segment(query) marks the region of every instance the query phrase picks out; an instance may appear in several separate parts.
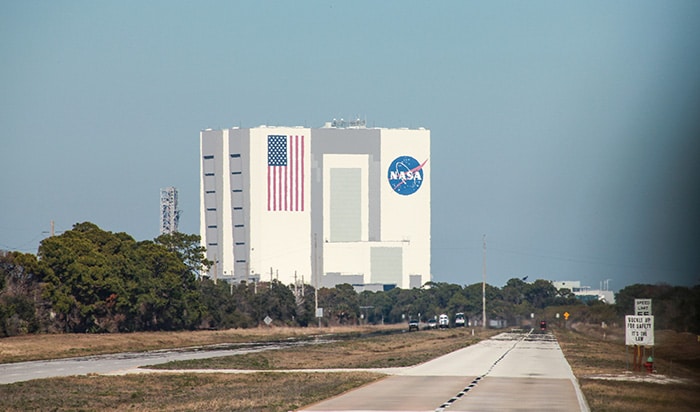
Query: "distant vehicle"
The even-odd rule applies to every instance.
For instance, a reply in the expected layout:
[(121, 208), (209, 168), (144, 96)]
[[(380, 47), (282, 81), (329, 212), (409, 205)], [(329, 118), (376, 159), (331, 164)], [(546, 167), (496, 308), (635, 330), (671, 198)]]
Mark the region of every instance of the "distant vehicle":
[(463, 312), (462, 314), (461, 312), (455, 315), (455, 327), (462, 327), (466, 326), (466, 319)]
[(439, 328), (449, 328), (449, 319), (447, 315), (445, 314), (441, 314), (440, 316), (439, 314), (438, 324)]
[(417, 331), (419, 330), (419, 321), (416, 319), (411, 319), (409, 322), (409, 332), (414, 330)]
[(427, 324), (427, 328), (430, 329), (437, 329), (437, 320), (434, 318), (432, 318), (428, 320)]

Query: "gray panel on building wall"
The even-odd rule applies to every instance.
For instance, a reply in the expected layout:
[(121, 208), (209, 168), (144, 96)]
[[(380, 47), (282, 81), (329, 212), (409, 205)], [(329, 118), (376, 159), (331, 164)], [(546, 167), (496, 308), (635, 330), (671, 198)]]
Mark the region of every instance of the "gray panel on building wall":
[[(242, 191), (238, 192), (234, 191), (231, 195), (231, 207), (243, 207), (244, 205), (244, 194)], [(235, 219), (234, 222), (238, 222)]]
[(204, 176), (203, 183), (204, 187), (204, 191), (215, 191), (216, 189), (216, 185), (215, 176)]
[(233, 210), (232, 213), (232, 217), (233, 223), (234, 225), (238, 225), (240, 224), (245, 225), (245, 218), (243, 210)]
[(243, 189), (243, 179), (241, 174), (233, 174), (232, 172), (230, 180), (231, 187), (234, 192), (238, 190), (240, 190), (239, 191)]
[(247, 275), (249, 255), (250, 217), (250, 173), (250, 129), (228, 129), (229, 141), (229, 152), (226, 156), (229, 163), (230, 205), (225, 206), (231, 208), (233, 243), (234, 274), (240, 280), (245, 280)]
[(336, 242), (361, 241), (361, 169), (357, 168), (331, 168), (330, 173), (330, 242)]
[(214, 173), (215, 171), (215, 162), (214, 158), (210, 159), (203, 159), (202, 164), (203, 171), (205, 174), (208, 173)]
[(322, 275), (319, 283), (319, 287), (323, 287), (332, 288), (338, 285), (343, 284), (349, 284), (351, 285), (364, 283), (364, 276), (360, 274), (345, 274), (345, 275), (335, 272), (329, 272), (324, 275)]
[(205, 223), (207, 226), (212, 225), (218, 225), (217, 219), (217, 215), (215, 210), (207, 210), (205, 213)]
[(370, 259), (371, 283), (398, 284), (399, 286), (402, 282), (402, 248), (398, 247), (372, 247), (370, 250)]
[[(233, 171), (238, 171), (242, 170), (242, 158), (240, 153), (231, 153), (229, 157), (230, 161), (230, 170)], [(236, 144), (234, 149), (238, 149), (238, 146), (240, 146), (240, 141), (236, 140), (235, 142)]]
[[(380, 169), (381, 152), (380, 129), (346, 129), (325, 128), (311, 130), (311, 186), (310, 190), (311, 196), (311, 210), (323, 210), (323, 179), (329, 176), (322, 176), (324, 154), (369, 154), (369, 176), (368, 235), (369, 240), (381, 241), (381, 227), (380, 223), (381, 209), (380, 182), (385, 180), (381, 179), (383, 173)], [(312, 213), (312, 233), (318, 234), (321, 239), (328, 237), (323, 231), (323, 214)]]
[(422, 286), (422, 276), (420, 275), (409, 275), (409, 287), (410, 289), (423, 287)]
[[(368, 231), (368, 241), (381, 241), (381, 234), (380, 230), (381, 226), (380, 200), (381, 198), (380, 191), (381, 189), (380, 184), (384, 182), (383, 176), (380, 169), (380, 156), (369, 155), (369, 170), (368, 189), (370, 198), (369, 202)], [(375, 176), (379, 176), (379, 178), (375, 178)], [(375, 196), (375, 200), (371, 198)]]

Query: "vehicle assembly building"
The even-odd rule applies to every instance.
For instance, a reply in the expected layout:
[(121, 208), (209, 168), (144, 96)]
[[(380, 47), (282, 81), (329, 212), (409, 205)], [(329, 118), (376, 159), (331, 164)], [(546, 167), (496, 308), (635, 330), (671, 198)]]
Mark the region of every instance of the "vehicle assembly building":
[(320, 128), (262, 126), (253, 128), (209, 129), (200, 132), (200, 170), (201, 176), (200, 211), (200, 234), (208, 259), (214, 262), (209, 274), (211, 278), (233, 282), (277, 279), (286, 285), (300, 281), (321, 287), (330, 287), (344, 283), (361, 286), (414, 288), (430, 281), (431, 238), (430, 131), (425, 129), (367, 128), (362, 121), (347, 122), (335, 121)]

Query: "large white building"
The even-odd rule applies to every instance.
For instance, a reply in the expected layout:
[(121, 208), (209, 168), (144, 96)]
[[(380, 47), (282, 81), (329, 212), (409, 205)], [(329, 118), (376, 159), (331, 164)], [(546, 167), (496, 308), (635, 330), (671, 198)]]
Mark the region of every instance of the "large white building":
[(423, 129), (366, 128), (363, 122), (342, 123), (333, 121), (320, 128), (259, 126), (255, 128), (207, 129), (200, 133), (201, 210), (200, 231), (207, 258), (215, 262), (208, 276), (219, 280), (236, 281), (276, 278), (286, 285), (300, 280), (320, 287), (346, 283), (358, 285), (393, 285), (404, 288), (418, 287), (431, 280), (430, 263), (431, 230), (430, 131)]

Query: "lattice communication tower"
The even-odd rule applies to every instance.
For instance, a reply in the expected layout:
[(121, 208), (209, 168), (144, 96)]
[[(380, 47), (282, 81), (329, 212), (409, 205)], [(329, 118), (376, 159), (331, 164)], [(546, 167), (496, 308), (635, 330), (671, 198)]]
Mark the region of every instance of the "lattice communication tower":
[(170, 234), (178, 231), (178, 225), (181, 211), (178, 208), (178, 190), (174, 187), (168, 187), (160, 190), (160, 205), (161, 215), (160, 234)]

